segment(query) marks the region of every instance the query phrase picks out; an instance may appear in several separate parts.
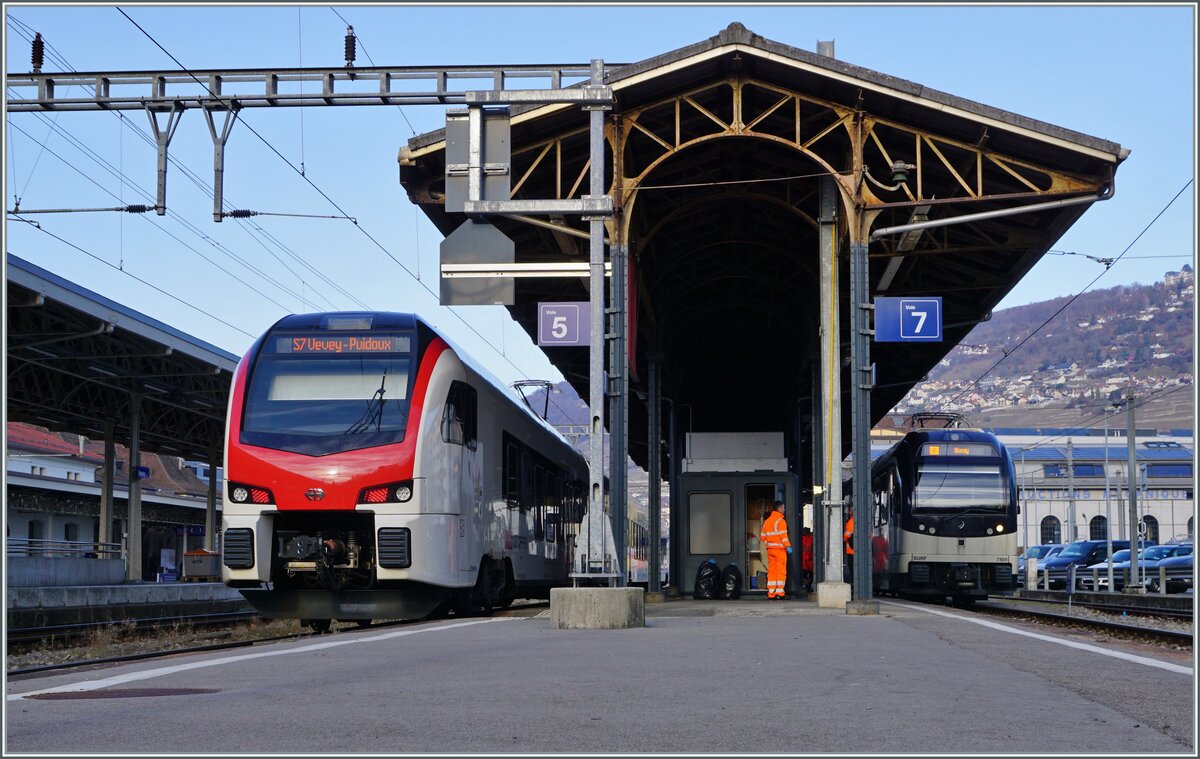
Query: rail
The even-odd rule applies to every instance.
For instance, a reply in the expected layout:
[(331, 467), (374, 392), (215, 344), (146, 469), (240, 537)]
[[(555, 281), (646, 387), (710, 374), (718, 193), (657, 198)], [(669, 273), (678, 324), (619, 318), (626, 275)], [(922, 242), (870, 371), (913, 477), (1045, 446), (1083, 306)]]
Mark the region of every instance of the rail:
[(15, 538), (6, 538), (7, 556), (53, 558), (125, 558), (125, 550), (121, 543), (105, 543), (93, 541), (79, 541)]

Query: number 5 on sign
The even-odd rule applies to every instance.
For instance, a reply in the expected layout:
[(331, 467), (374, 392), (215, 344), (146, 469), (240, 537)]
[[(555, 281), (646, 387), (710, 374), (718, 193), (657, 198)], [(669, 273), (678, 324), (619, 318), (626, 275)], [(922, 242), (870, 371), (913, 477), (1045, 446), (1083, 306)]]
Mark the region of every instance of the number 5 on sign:
[(590, 302), (567, 302), (565, 303), (539, 303), (538, 334), (538, 346), (590, 346)]

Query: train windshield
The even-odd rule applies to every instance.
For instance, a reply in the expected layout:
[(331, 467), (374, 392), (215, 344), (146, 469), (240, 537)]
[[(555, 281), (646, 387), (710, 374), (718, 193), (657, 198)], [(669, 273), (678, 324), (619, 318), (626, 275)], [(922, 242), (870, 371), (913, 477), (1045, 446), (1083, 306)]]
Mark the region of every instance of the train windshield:
[(969, 464), (926, 461), (919, 466), (913, 500), (914, 511), (928, 510), (933, 511), (947, 510), (980, 509), (1003, 511), (1007, 508), (1008, 496), (1005, 480), (998, 464)]
[(250, 377), (243, 408), (242, 443), (315, 455), (400, 442), (404, 437), (408, 417), (411, 367), (411, 335), (313, 333), (273, 335), (261, 349)]

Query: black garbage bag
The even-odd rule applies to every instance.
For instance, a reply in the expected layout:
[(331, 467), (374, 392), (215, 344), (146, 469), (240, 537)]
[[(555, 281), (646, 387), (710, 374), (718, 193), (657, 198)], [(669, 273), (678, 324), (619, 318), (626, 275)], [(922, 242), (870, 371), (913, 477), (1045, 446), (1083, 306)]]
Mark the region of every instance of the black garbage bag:
[(720, 582), (720, 570), (715, 559), (710, 559), (701, 564), (697, 571), (694, 588), (694, 598), (698, 600), (709, 600), (718, 598), (718, 586)]
[(736, 599), (740, 597), (743, 579), (742, 574), (735, 564), (730, 564), (724, 568), (721, 576), (720, 599)]

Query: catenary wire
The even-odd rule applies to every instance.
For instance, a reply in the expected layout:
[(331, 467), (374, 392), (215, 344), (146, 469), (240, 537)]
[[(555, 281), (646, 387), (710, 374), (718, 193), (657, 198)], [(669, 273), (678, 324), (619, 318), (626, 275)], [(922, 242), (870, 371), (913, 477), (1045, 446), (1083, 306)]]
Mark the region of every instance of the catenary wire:
[[(244, 281), (228, 270), (160, 225), (143, 215), (138, 215), (145, 221), (169, 236), (181, 245), (205, 260), (236, 281)], [(113, 198), (121, 201), (120, 197), (88, 175), (82, 170), (56, 152), (43, 145), (43, 149)], [(234, 260), (286, 293), (298, 299), (302, 298), (299, 294), (271, 278), (248, 262), (232, 253), (227, 252)], [(265, 294), (260, 290), (256, 290), (260, 295), (286, 311), (287, 307)], [(35, 140), (30, 134), (20, 127), (12, 125), (20, 132), (30, 139)], [(135, 186), (132, 188), (142, 193), (144, 198), (150, 199), (149, 194)], [(122, 186), (124, 186), (126, 178), (121, 174)]]
[[(242, 123), (262, 142), (336, 209), (347, 217), (351, 216), (313, 181), (299, 171), (295, 165), (247, 122), (243, 118)], [(208, 86), (186, 67), (147, 31), (142, 27), (118, 6), (116, 10), (120, 13), (181, 69), (190, 76), (213, 97), (218, 97)], [(431, 295), (440, 300), (440, 296), (422, 282), (400, 261), (364, 228), (355, 221), (355, 227), (408, 274), (424, 289)], [(487, 345), (491, 345), (484, 336), (451, 307), (447, 309)], [(519, 371), (523, 371), (505, 355), (500, 354), (504, 360)]]
[[(266, 232), (261, 226), (247, 222), (243, 219), (235, 219), (240, 227), (287, 271), (300, 280), (306, 290), (310, 290), (330, 307), (335, 307), (325, 294), (310, 286), (269, 247), (262, 243), (251, 230), (255, 230), (260, 234)], [(318, 277), (361, 306), (360, 302), (280, 241), (274, 239), (274, 244), (283, 252)], [(186, 165), (180, 162), (172, 155), (167, 155), (168, 161), (179, 169), (189, 181), (212, 198), (214, 190), (202, 180)], [(168, 214), (203, 240), (236, 259), (236, 255), (219, 241), (205, 234), (177, 214), (168, 209)], [(113, 111), (114, 116), (137, 135), (151, 148), (157, 150), (156, 142), (145, 130), (132, 123), (121, 112)], [(45, 46), (51, 60), (64, 70), (72, 72), (76, 69), (47, 41)], [(7, 18), (28, 42), (33, 38), (33, 29), (13, 15)], [(80, 143), (62, 128), (58, 127), (59, 132), (83, 152), (91, 154), (98, 163), (108, 163)], [(119, 186), (133, 185), (127, 177)], [(226, 199), (222, 205), (229, 206), (230, 202)], [(115, 175), (122, 174), (109, 168)], [(58, 113), (55, 117), (56, 125)]]
[[(1010, 350), (1005, 350), (1001, 358), (952, 398), (943, 405), (953, 404), (965, 394), (969, 392), (985, 377), (1069, 307), (1110, 270), (1110, 264), (1086, 285), (1083, 289), (1074, 295), (1040, 325), (1022, 339)], [(1183, 186), (1135, 237), (1113, 261), (1113, 265), (1121, 260), (1125, 255), (1191, 185), (1194, 180), (1189, 178)]]
[[(364, 54), (373, 67), (377, 65), (376, 64), (359, 37), (356, 32), (355, 41), (358, 47), (362, 49)], [(397, 109), (412, 133), (415, 137), (416, 132), (408, 118), (399, 104), (395, 104)], [(329, 9), (348, 27), (353, 27), (334, 7), (330, 6)]]
[[(256, 339), (256, 336), (205, 310), (127, 271), (123, 271), (104, 259), (69, 241), (49, 231), (41, 224), (32, 225), (40, 231), (70, 247), (121, 273), (190, 308), (223, 324), (252, 339)], [(27, 222), (31, 221), (21, 218), (18, 214), (18, 220)]]

